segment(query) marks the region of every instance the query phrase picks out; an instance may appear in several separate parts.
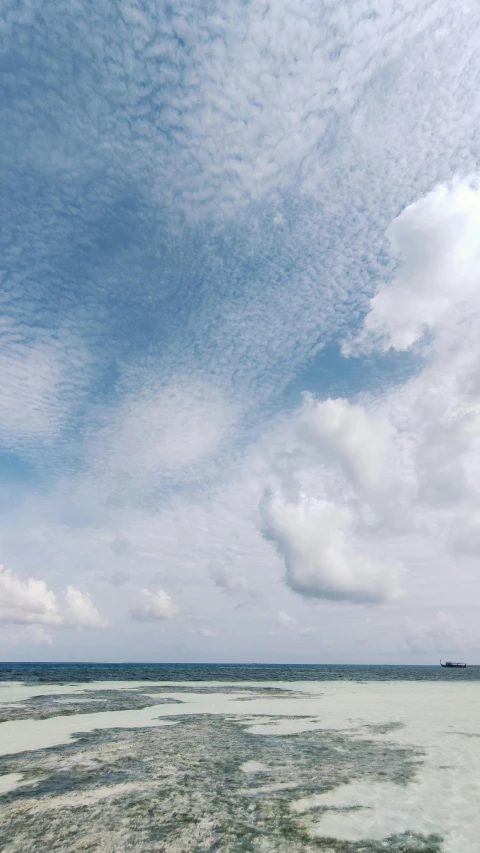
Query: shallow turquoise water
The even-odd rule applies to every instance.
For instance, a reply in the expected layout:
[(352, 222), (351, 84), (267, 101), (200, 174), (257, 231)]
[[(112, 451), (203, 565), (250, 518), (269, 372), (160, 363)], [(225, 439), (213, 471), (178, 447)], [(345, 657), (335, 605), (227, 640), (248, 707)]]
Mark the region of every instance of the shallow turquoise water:
[(182, 665), (2, 664), (0, 682), (0, 850), (7, 853), (263, 853), (478, 853), (480, 781), (480, 687), (475, 669), (450, 671), (435, 667), (314, 667)]

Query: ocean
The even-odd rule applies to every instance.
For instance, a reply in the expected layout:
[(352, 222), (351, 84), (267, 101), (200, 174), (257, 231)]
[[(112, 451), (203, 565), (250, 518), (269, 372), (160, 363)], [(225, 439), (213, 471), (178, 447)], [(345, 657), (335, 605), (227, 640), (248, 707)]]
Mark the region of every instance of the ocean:
[(106, 853), (198, 853), (212, 850), (221, 853), (311, 853), (381, 853), (477, 853), (480, 848), (480, 667), (452, 671), (438, 667), (248, 665), (0, 663), (0, 848), (4, 853), (97, 852)]

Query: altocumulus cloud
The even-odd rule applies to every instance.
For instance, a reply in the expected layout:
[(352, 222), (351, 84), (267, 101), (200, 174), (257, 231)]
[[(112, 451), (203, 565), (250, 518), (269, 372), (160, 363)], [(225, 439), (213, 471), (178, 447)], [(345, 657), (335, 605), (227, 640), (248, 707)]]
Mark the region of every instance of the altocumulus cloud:
[[(130, 367), (129, 352), (154, 352), (150, 374), (191, 373), (193, 365), (240, 391), (238, 398), (256, 405), (283, 386), (310, 356), (319, 338), (330, 340), (348, 325), (351, 311), (363, 311), (371, 291), (370, 271), (378, 268), (374, 240), (395, 210), (429, 185), (444, 168), (473, 168), (476, 151), (464, 141), (475, 131), (477, 21), (470, 4), (423, 3), (413, 12), (409, 2), (379, 6), (369, 0), (360, 8), (302, 0), (294, 7), (283, 0), (248, 5), (231, 0), (217, 7), (185, 0), (177, 4), (116, 2), (88, 10), (62, 0), (36, 18), (35, 4), (9, 5), (1, 24), (1, 52), (18, 72), (9, 78), (9, 99), (4, 103), (6, 260), (2, 312), (10, 325), (3, 332), (1, 405), (6, 414), (2, 432), (7, 446), (35, 445), (27, 448), (41, 462), (45, 458), (31, 438), (64, 435), (89, 407), (78, 406), (107, 363)], [(200, 226), (193, 238), (175, 243), (177, 228), (186, 219)], [(241, 210), (254, 225), (230, 231)], [(212, 220), (226, 226), (218, 241), (212, 238)], [(396, 92), (395, 110), (385, 109)], [(194, 323), (183, 306), (193, 305)], [(127, 343), (124, 317), (130, 317)], [(442, 85), (434, 74), (442, 67)], [(368, 271), (361, 261), (368, 251)], [(183, 264), (187, 275), (177, 280)]]
[(227, 434), (231, 440), (235, 424), (235, 411), (210, 384), (201, 379), (178, 377), (162, 387), (152, 380), (143, 382), (141, 388), (128, 392), (118, 407), (106, 413), (106, 425), (94, 438), (92, 444), (92, 461), (96, 477), (110, 483), (116, 481), (122, 475), (128, 479), (130, 489), (147, 491), (150, 485), (158, 488), (159, 481), (188, 479), (188, 472), (213, 454)]

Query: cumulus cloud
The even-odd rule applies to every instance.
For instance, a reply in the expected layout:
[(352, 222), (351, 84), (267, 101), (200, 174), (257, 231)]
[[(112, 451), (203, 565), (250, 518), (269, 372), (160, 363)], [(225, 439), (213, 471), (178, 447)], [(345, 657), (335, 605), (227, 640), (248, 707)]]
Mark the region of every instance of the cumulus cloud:
[[(305, 596), (371, 603), (392, 600), (399, 594), (399, 568), (377, 561), (383, 542), (388, 549), (389, 535), (427, 542), (433, 538), (458, 555), (479, 553), (480, 399), (479, 364), (480, 354), (480, 303), (478, 285), (480, 278), (480, 194), (472, 184), (456, 184), (438, 189), (404, 211), (393, 224), (391, 232), (406, 262), (393, 284), (381, 288), (373, 298), (355, 347), (404, 350), (416, 343), (427, 329), (432, 335), (414, 374), (403, 383), (357, 400), (337, 399), (316, 400), (310, 395), (305, 396), (297, 421), (297, 451), (289, 456), (286, 470), (295, 487), (287, 497), (280, 491), (266, 496), (261, 506), (265, 532), (274, 541), (286, 567), (286, 581), (291, 588)], [(374, 543), (375, 559), (370, 556)]]
[(382, 566), (365, 556), (361, 556), (348, 546), (348, 536), (351, 520), (347, 509), (324, 502), (301, 497), (295, 502), (287, 500), (280, 496), (266, 493), (261, 504), (265, 533), (275, 544), (286, 565), (286, 583), (295, 591), (306, 597), (360, 603), (380, 603), (396, 599), (401, 593), (398, 567)]
[[(353, 348), (404, 351), (413, 346), (427, 330), (436, 333), (445, 326), (450, 327), (453, 313), (470, 312), (473, 301), (477, 310), (479, 306), (478, 285), (480, 261), (480, 191), (477, 187), (459, 182), (450, 187), (443, 185), (408, 207), (395, 219), (388, 232), (393, 250), (401, 256), (402, 264), (398, 277), (391, 283), (380, 287), (372, 299), (360, 334), (354, 343)], [(351, 352), (352, 348), (345, 345), (345, 352)]]
[(392, 426), (385, 415), (372, 415), (363, 406), (354, 404), (345, 399), (328, 399), (324, 401), (315, 401), (312, 395), (306, 395), (300, 421), (302, 434), (320, 453), (327, 462), (331, 460), (336, 461), (346, 469), (346, 473), (361, 487), (373, 488), (381, 486), (387, 457), (393, 450)]
[(66, 605), (64, 618), (67, 625), (72, 625), (76, 627), (93, 628), (106, 627), (106, 622), (101, 617), (88, 594), (81, 593), (80, 591), (69, 585), (64, 596)]
[(135, 607), (130, 610), (131, 617), (139, 621), (160, 621), (172, 619), (179, 613), (179, 608), (175, 605), (170, 596), (162, 589), (152, 591), (146, 588), (141, 590), (141, 602)]
[(56, 597), (54, 592), (49, 590), (45, 581), (30, 578), (24, 582), (10, 570), (2, 567), (0, 569), (0, 617), (2, 621), (19, 622), (32, 622), (50, 624), (60, 624), (61, 620)]
[(392, 495), (408, 477), (412, 487), (410, 495), (418, 523), (437, 523), (447, 532), (451, 543), (461, 550), (463, 541), (467, 551), (475, 540), (476, 516), (480, 502), (478, 475), (480, 468), (480, 386), (479, 382), (480, 328), (480, 191), (474, 183), (456, 183), (449, 187), (442, 186), (404, 210), (390, 229), (405, 260), (401, 273), (391, 286), (381, 288), (373, 298), (359, 339), (379, 348), (406, 349), (418, 341), (426, 329), (431, 333), (431, 342), (418, 372), (402, 386), (392, 389), (379, 403), (401, 438), (402, 470), (396, 472), (390, 483)]
[(48, 588), (45, 581), (31, 578), (24, 581), (12, 571), (0, 566), (0, 621), (5, 622), (83, 628), (94, 628), (105, 627), (106, 624), (93, 604), (89, 595), (83, 593), (69, 585), (64, 595), (63, 602), (59, 603), (56, 594)]

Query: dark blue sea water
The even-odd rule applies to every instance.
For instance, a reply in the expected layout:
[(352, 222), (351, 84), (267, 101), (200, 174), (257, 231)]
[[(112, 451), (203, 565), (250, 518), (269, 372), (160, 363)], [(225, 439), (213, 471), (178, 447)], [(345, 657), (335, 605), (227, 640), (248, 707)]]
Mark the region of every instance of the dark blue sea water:
[(344, 665), (218, 664), (128, 663), (7, 663), (0, 663), (0, 681), (19, 681), (31, 683), (76, 683), (96, 681), (135, 681), (139, 680), (180, 682), (185, 681), (207, 682), (212, 681), (238, 682), (247, 681), (446, 681), (480, 681), (480, 666), (472, 666), (465, 669), (449, 669), (438, 666)]

